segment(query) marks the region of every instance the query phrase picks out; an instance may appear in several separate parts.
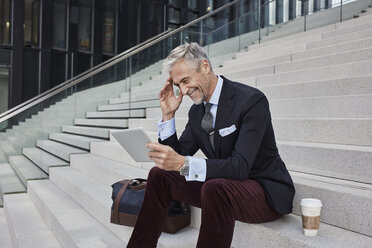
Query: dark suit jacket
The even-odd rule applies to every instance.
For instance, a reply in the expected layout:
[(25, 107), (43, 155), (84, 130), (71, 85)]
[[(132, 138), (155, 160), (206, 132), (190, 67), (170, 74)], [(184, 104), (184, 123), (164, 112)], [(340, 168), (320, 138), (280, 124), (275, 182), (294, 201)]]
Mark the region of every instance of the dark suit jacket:
[[(292, 203), (295, 192), (293, 183), (284, 163), (278, 153), (269, 108), (268, 100), (262, 92), (255, 88), (231, 81), (223, 77), (223, 85), (218, 105), (215, 125), (214, 140), (215, 152), (211, 147), (207, 133), (202, 129), (201, 124), (204, 113), (204, 104), (192, 105), (188, 113), (189, 120), (184, 131), (178, 141), (176, 133), (160, 143), (170, 146), (180, 154), (192, 156), (200, 148), (207, 157), (206, 163), (207, 167), (206, 180), (213, 178), (224, 178), (236, 180), (255, 179), (262, 185), (267, 199), (276, 211), (282, 214), (286, 214), (292, 212)], [(218, 130), (235, 125), (236, 131), (226, 136), (221, 137)]]

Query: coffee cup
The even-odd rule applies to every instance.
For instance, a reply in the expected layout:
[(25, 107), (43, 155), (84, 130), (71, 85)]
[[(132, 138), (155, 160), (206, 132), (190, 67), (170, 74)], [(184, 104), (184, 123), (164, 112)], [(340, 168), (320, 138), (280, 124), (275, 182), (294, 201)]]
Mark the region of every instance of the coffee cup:
[(318, 233), (320, 222), (320, 217), (322, 205), (321, 201), (317, 199), (311, 198), (303, 198), (300, 203), (302, 219), (302, 223), (305, 236), (316, 236)]

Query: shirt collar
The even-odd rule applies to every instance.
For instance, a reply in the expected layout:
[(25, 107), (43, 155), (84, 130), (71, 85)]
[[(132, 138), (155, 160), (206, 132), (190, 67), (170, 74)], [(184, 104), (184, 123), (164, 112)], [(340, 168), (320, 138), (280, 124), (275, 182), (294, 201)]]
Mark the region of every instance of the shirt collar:
[[(222, 88), (223, 83), (223, 79), (218, 74), (218, 79), (216, 87), (213, 93), (209, 102), (210, 103), (214, 105), (218, 105), (218, 103), (220, 96)], [(204, 105), (207, 103), (203, 101)]]

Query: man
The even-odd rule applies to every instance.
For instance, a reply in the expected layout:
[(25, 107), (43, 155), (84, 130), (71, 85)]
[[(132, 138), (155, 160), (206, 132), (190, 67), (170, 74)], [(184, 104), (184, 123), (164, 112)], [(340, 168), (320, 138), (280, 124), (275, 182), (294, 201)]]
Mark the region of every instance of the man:
[[(128, 246), (137, 248), (156, 247), (157, 241), (161, 233), (168, 210), (170, 200), (174, 199), (202, 208), (200, 232), (197, 244), (197, 248), (209, 248), (230, 247), (232, 240), (235, 220), (250, 223), (259, 223), (278, 219), (281, 215), (291, 213), (295, 190), (290, 176), (278, 153), (272, 125), (268, 102), (263, 93), (256, 89), (227, 79), (214, 74), (208, 57), (198, 44), (194, 43), (189, 44), (185, 43), (172, 51), (163, 64), (169, 72), (170, 76), (159, 94), (162, 113), (162, 118), (159, 122), (159, 143), (149, 143), (147, 147), (152, 149), (149, 155), (156, 165), (149, 173), (145, 197), (139, 217)], [(174, 116), (186, 94), (196, 103), (189, 110), (189, 120), (179, 140), (176, 133)], [(208, 159), (192, 157), (200, 148)], [(173, 84), (180, 89), (180, 94), (176, 97), (173, 92)]]

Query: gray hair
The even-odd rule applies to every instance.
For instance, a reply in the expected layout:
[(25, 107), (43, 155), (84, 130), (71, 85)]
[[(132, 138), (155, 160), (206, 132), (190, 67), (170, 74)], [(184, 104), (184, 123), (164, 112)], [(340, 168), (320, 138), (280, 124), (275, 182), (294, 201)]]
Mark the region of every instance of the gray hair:
[(180, 60), (180, 59), (184, 59), (185, 63), (191, 68), (195, 68), (198, 72), (200, 69), (201, 62), (205, 59), (209, 62), (210, 68), (213, 73), (212, 65), (208, 56), (204, 50), (195, 42), (189, 44), (189, 43), (185, 42), (184, 44), (179, 46), (172, 50), (168, 57), (164, 60), (163, 65), (163, 72), (166, 74), (170, 71), (174, 64)]

